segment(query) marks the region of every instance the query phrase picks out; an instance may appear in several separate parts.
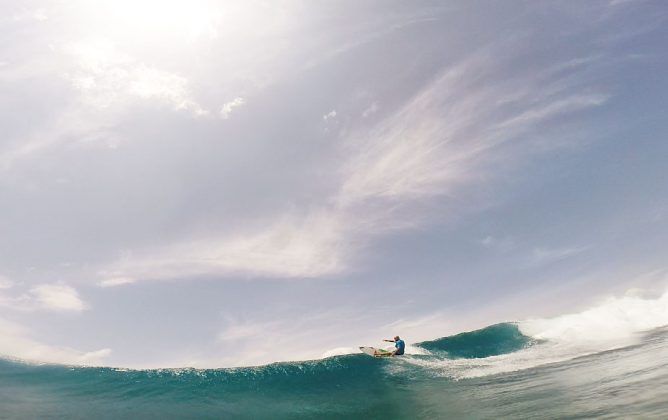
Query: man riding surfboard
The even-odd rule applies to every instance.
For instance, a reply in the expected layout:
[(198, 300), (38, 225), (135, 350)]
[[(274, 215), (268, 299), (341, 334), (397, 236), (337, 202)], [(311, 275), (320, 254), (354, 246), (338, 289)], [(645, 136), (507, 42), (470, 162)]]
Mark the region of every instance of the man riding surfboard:
[(390, 340), (386, 339), (382, 341), (389, 342), (394, 342), (395, 344), (395, 349), (392, 353), (393, 356), (398, 355), (403, 355), (404, 353), (405, 348), (405, 344), (403, 340), (398, 336), (395, 336), (394, 339)]

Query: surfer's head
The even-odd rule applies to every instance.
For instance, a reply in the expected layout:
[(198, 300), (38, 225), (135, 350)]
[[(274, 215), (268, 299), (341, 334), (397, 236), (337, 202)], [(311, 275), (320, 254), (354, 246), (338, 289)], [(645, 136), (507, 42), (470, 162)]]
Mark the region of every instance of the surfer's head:
[(395, 336), (394, 339), (396, 341), (400, 340), (400, 337), (399, 336)]

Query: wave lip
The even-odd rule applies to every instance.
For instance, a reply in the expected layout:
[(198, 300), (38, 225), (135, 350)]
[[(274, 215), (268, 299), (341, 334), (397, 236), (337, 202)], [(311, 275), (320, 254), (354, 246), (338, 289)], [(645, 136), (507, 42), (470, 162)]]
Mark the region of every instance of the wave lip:
[(425, 342), (419, 344), (420, 347), (433, 352), (445, 352), (447, 358), (456, 359), (462, 358), (467, 359), (485, 358), (487, 357), (510, 353), (523, 349), (533, 344), (534, 340), (530, 337), (523, 334), (516, 323), (500, 323), (477, 330)]

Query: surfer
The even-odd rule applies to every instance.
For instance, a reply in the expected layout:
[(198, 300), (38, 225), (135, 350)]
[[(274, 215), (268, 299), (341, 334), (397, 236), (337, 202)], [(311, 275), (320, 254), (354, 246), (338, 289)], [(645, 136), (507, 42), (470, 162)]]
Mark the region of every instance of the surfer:
[(391, 342), (395, 343), (395, 349), (392, 353), (392, 355), (403, 355), (404, 353), (405, 348), (405, 344), (403, 340), (398, 336), (395, 336), (394, 339), (388, 340), (389, 339), (382, 340), (386, 342)]

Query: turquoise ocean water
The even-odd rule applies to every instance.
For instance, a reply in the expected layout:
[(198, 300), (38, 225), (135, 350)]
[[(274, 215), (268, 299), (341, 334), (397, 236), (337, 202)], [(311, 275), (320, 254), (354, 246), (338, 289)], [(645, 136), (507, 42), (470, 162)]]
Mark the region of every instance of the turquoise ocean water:
[(180, 369), (134, 370), (54, 365), (36, 365), (0, 359), (0, 418), (52, 418), (83, 419), (156, 418), (257, 418), (261, 419), (300, 418), (466, 418), (475, 419), (522, 418), (668, 418), (668, 328), (658, 328), (634, 334), (630, 342), (607, 350), (535, 339), (524, 334), (516, 323), (503, 323), (475, 331), (418, 344), (407, 356), (385, 359), (375, 359), (362, 354), (351, 354), (313, 361), (277, 363), (264, 366), (227, 369)]

